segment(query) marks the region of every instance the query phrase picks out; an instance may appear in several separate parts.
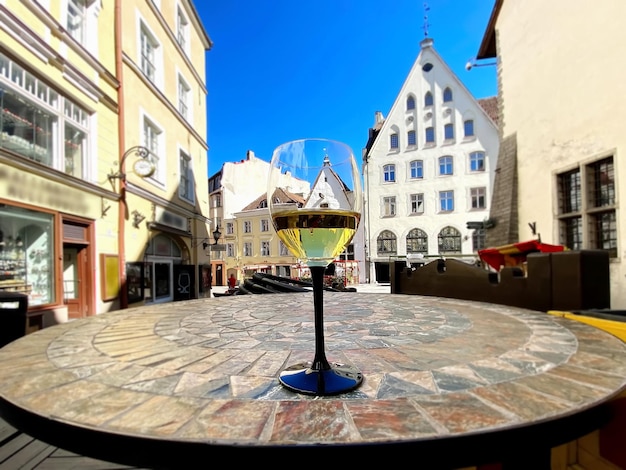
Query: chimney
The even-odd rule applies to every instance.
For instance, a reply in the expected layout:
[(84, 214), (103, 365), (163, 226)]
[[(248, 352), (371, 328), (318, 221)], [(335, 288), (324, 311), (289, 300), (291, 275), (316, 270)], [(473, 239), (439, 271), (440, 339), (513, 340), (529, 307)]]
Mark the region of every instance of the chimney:
[(246, 159), (249, 160), (252, 158), (256, 158), (255, 157), (254, 151), (250, 150), (247, 151)]
[(373, 128), (376, 131), (380, 130), (385, 120), (382, 113), (383, 112), (377, 111), (375, 113), (375, 122)]

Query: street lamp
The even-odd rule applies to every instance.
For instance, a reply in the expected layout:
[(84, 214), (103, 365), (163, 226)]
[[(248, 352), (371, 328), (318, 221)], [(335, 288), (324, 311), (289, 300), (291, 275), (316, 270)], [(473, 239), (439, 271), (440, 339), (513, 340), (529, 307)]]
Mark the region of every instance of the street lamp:
[(212, 232), (215, 243), (213, 244), (217, 245), (218, 244), (218, 240), (220, 239), (222, 234), (220, 230), (219, 229), (219, 224), (213, 232)]

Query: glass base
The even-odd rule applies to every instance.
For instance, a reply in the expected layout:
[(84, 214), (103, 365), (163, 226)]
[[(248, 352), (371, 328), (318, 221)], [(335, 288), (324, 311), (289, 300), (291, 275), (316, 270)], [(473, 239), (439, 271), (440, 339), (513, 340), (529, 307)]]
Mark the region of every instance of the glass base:
[(363, 380), (363, 375), (358, 369), (352, 366), (338, 363), (330, 363), (330, 369), (325, 369), (319, 370), (311, 368), (313, 362), (306, 362), (289, 366), (280, 373), (279, 380), (283, 386), (293, 391), (301, 393), (321, 396), (330, 395), (334, 395), (353, 390), (359, 386)]

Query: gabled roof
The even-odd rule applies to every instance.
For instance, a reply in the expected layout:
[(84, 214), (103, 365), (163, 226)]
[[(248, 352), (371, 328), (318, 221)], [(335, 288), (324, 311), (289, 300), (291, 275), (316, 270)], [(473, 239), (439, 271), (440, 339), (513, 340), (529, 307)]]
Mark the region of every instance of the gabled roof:
[(441, 68), (450, 79), (456, 83), (458, 89), (477, 104), (476, 111), (484, 113), (494, 127), (497, 128), (498, 117), (497, 108), (497, 97), (487, 98), (486, 103), (481, 103), (479, 99), (475, 98), (466, 86), (454, 72), (447, 63), (438, 53), (433, 46), (434, 42), (433, 38), (427, 38), (421, 41), (421, 50), (411, 69), (407, 75), (403, 84), (392, 106), (387, 118), (382, 120), (382, 125), (377, 130), (378, 125), (371, 129), (365, 152), (363, 156), (366, 161), (369, 156), (371, 151), (383, 130), (389, 127), (389, 118), (398, 114), (397, 107), (403, 105), (404, 93), (415, 75), (422, 73), (422, 67), (425, 59)]
[[(273, 198), (278, 200), (281, 203), (296, 203), (302, 206), (305, 202), (304, 198), (294, 193), (292, 193), (281, 188), (277, 188), (273, 194)], [(267, 206), (267, 194), (263, 194), (242, 209), (242, 211), (245, 211), (263, 208)], [(266, 204), (262, 205), (265, 200)]]
[(349, 207), (348, 199), (346, 193), (348, 189), (345, 183), (335, 172), (331, 167), (328, 157), (326, 157), (322, 168), (317, 176), (312, 189), (305, 203), (305, 207), (325, 207), (337, 209), (343, 207)]

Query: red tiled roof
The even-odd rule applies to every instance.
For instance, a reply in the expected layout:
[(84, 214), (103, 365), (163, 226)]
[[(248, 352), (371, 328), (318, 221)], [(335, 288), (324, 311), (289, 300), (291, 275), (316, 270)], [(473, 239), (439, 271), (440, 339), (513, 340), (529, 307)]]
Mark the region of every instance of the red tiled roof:
[(497, 126), (499, 125), (498, 101), (496, 96), (492, 97), (480, 99), (478, 101), (479, 104)]
[[(279, 200), (281, 204), (282, 203), (288, 203), (293, 202), (298, 203), (302, 205), (305, 201), (302, 197), (296, 194), (286, 191), (281, 188), (277, 188), (273, 195), (274, 198)], [(252, 210), (256, 209), (261, 208), (261, 203), (267, 199), (267, 195), (263, 194), (256, 199), (251, 203), (242, 209), (242, 211)]]

